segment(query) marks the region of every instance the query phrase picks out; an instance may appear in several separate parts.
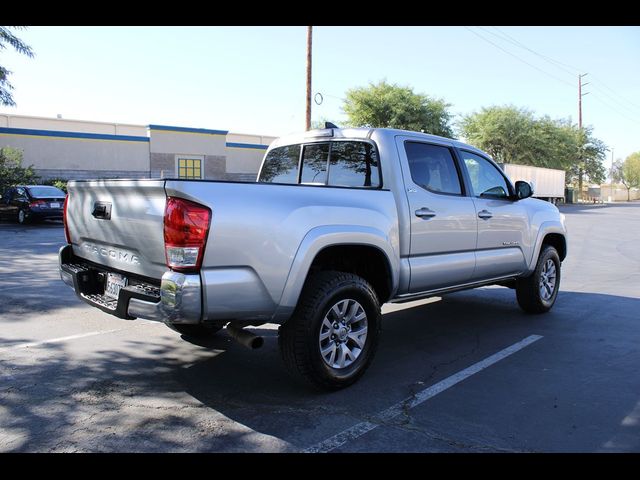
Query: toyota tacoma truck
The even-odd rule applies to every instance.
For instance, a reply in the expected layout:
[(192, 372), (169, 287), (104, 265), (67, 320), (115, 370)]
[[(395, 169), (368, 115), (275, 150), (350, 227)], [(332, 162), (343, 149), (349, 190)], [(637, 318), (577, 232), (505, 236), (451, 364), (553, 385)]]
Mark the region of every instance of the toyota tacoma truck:
[(119, 318), (156, 320), (181, 333), (186, 339), (213, 335), (223, 328), (246, 347), (259, 347), (262, 339), (244, 327), (279, 323), (279, 346), (285, 365), (292, 374), (321, 389), (338, 389), (352, 384), (365, 372), (376, 352), (381, 328), (381, 305), (387, 302), (405, 302), (460, 290), (496, 284), (514, 288), (519, 306), (528, 313), (544, 313), (552, 307), (558, 295), (562, 262), (567, 254), (565, 220), (553, 204), (531, 198), (532, 185), (521, 181), (514, 184), (485, 152), (455, 140), (404, 130), (324, 128), (278, 138), (266, 151), (255, 183), (174, 179), (70, 181), (64, 208), (64, 225), (67, 244), (59, 252), (61, 278), (87, 303)]

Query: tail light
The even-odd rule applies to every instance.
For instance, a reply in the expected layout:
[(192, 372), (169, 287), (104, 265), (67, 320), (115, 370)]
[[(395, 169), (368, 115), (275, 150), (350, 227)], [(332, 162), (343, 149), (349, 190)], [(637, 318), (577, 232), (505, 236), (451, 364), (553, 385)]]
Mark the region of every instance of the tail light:
[(71, 244), (71, 238), (69, 233), (67, 215), (67, 211), (69, 198), (69, 194), (68, 193), (64, 200), (63, 209), (63, 220), (65, 237), (68, 244)]
[(207, 207), (181, 198), (169, 197), (166, 204), (164, 219), (164, 236), (166, 260), (168, 268), (179, 271), (194, 271), (200, 268), (203, 256), (211, 219), (211, 210)]
[(38, 208), (43, 206), (47, 203), (43, 200), (37, 199), (38, 200), (34, 200), (29, 203), (29, 207), (33, 208), (34, 207)]

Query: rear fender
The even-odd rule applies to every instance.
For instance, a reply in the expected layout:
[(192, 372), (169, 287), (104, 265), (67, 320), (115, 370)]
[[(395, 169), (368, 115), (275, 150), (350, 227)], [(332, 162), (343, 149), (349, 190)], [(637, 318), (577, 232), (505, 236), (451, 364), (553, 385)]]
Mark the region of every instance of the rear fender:
[(359, 245), (377, 248), (384, 253), (390, 267), (391, 275), (391, 292), (393, 297), (398, 288), (399, 254), (392, 249), (393, 241), (383, 232), (375, 228), (360, 226), (330, 225), (332, 226), (319, 226), (309, 231), (301, 243), (297, 251), (291, 268), (277, 309), (273, 318), (274, 323), (283, 323), (287, 320), (294, 310), (312, 264), (317, 255), (324, 249), (331, 246), (346, 245)]

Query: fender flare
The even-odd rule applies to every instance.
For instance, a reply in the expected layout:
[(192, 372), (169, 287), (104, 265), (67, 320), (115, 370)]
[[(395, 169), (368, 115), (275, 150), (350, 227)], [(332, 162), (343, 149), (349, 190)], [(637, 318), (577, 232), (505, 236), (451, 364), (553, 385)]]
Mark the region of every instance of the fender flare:
[(399, 256), (392, 247), (392, 241), (385, 232), (371, 227), (352, 225), (329, 225), (313, 228), (307, 233), (301, 242), (294, 257), (278, 306), (273, 317), (274, 323), (284, 323), (294, 310), (311, 266), (317, 255), (324, 249), (328, 247), (344, 245), (358, 245), (377, 248), (384, 254), (388, 263), (391, 277), (391, 289), (392, 297), (398, 287), (399, 281)]
[(549, 234), (558, 234), (565, 238), (565, 247), (566, 245), (566, 230), (560, 222), (556, 221), (545, 221), (540, 225), (533, 250), (533, 254), (528, 265), (527, 273), (532, 273), (535, 269), (544, 238)]

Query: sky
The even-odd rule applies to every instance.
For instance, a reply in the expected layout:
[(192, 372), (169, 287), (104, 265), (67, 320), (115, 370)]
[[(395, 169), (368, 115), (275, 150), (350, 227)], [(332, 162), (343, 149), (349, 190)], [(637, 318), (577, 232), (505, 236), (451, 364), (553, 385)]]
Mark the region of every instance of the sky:
[[(10, 77), (17, 107), (0, 107), (0, 113), (27, 115), (138, 124), (162, 124), (278, 136), (304, 129), (306, 74), (306, 26), (282, 27), (32, 27), (16, 34), (36, 52), (32, 59), (8, 49), (0, 50), (0, 64), (13, 72)], [(347, 119), (340, 107), (347, 90), (383, 80), (412, 88), (417, 92), (447, 100), (456, 118), (488, 106), (512, 104), (552, 118), (569, 118), (578, 122), (578, 73), (586, 73), (583, 103), (583, 122), (622, 159), (640, 149), (640, 27), (462, 27), (341, 27), (315, 26), (313, 32), (313, 94), (320, 92), (324, 98), (320, 105), (313, 103), (312, 120), (328, 119), (339, 125)], [(605, 166), (610, 166), (610, 151)]]

